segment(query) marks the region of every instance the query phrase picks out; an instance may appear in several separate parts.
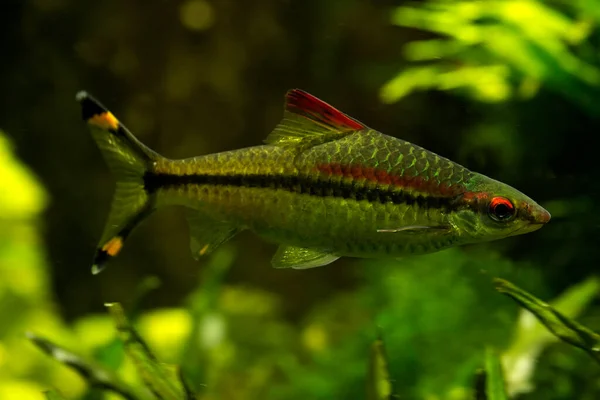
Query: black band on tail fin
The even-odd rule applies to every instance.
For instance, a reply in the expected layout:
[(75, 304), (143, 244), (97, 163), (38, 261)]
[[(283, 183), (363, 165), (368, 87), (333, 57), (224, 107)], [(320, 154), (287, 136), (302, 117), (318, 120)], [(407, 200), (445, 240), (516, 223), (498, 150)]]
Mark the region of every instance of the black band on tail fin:
[(76, 99), (81, 105), (82, 116), (83, 120), (87, 122), (88, 120), (97, 115), (100, 115), (109, 111), (105, 107), (92, 97), (85, 91), (81, 91), (76, 94)]
[(118, 136), (126, 136), (125, 131), (126, 130), (112, 113), (98, 101), (93, 97), (83, 90), (76, 94), (76, 100), (80, 103), (82, 119), (90, 125), (98, 127)]
[(96, 275), (103, 271), (109, 260), (117, 256), (123, 247), (124, 242), (137, 225), (153, 212), (152, 202), (148, 202), (146, 207), (137, 214), (133, 216), (129, 222), (116, 235), (111, 238), (100, 247), (97, 248), (92, 267), (92, 274)]

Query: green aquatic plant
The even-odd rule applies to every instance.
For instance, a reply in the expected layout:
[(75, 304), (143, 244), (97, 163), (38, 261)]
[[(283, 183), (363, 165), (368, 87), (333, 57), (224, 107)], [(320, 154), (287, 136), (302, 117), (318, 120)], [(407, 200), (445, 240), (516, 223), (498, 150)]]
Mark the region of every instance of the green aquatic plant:
[(38, 399), (42, 390), (54, 381), (62, 381), (76, 392), (79, 387), (77, 381), (67, 372), (56, 369), (38, 354), (23, 338), (23, 332), (29, 329), (41, 330), (51, 335), (68, 337), (67, 330), (56, 305), (51, 285), (51, 275), (46, 258), (47, 257), (41, 234), (42, 216), (49, 202), (49, 196), (30, 169), (21, 162), (15, 154), (14, 143), (0, 130), (0, 398)]
[(392, 398), (393, 389), (390, 378), (388, 366), (388, 360), (385, 351), (384, 343), (382, 338), (378, 338), (371, 344), (369, 362), (367, 382), (367, 400), (388, 400)]
[(116, 303), (112, 303), (107, 305), (115, 323), (120, 339), (123, 343), (127, 355), (133, 360), (137, 371), (147, 387), (159, 398), (167, 400), (189, 399), (193, 399), (196, 395), (190, 395), (190, 389), (186, 387), (182, 378), (179, 382), (172, 375), (172, 371), (166, 368), (156, 357), (145, 342), (137, 332), (130, 324), (120, 304)]
[(112, 371), (108, 369), (96, 361), (86, 359), (86, 358), (33, 333), (28, 332), (27, 336), (29, 340), (44, 352), (58, 361), (72, 369), (88, 382), (90, 387), (114, 392), (120, 395), (127, 400), (148, 399), (149, 397), (140, 393), (136, 393), (136, 390), (123, 381)]
[(83, 357), (72, 352), (32, 333), (28, 334), (29, 339), (38, 347), (55, 359), (73, 369), (85, 379), (91, 387), (111, 391), (120, 395), (127, 400), (146, 400), (154, 398), (169, 400), (190, 400), (197, 397), (186, 385), (182, 376), (176, 377), (171, 370), (159, 361), (142, 338), (130, 324), (120, 304), (114, 303), (107, 306), (113, 319), (122, 345), (127, 356), (131, 358), (138, 374), (144, 383), (147, 389), (143, 391), (127, 384), (112, 371), (105, 368), (96, 361), (87, 360)]
[(555, 3), (525, 0), (460, 1), (430, 0), (421, 5), (403, 5), (395, 9), (391, 17), (392, 23), (399, 26), (419, 29), (435, 34), (435, 38), (410, 42), (404, 49), (405, 58), (417, 65), (406, 68), (382, 87), (380, 93), (381, 101), (388, 103), (395, 102), (414, 91), (433, 89), (457, 92), (477, 101), (490, 102), (503, 102), (513, 98), (531, 98), (542, 84), (577, 103), (592, 114), (597, 115), (598, 94), (597, 89), (600, 85), (600, 71), (589, 57), (583, 56), (591, 46), (585, 41), (591, 36), (599, 15), (600, 2), (596, 0)]
[[(135, 295), (136, 300), (126, 315), (117, 303), (107, 307), (112, 316), (88, 316), (75, 322), (72, 329), (59, 339), (60, 345), (36, 334), (28, 334), (35, 345), (61, 362), (60, 369), (76, 370), (84, 383), (83, 388), (75, 393), (59, 381), (50, 381), (46, 387), (54, 387), (70, 398), (94, 398), (104, 391), (115, 393), (128, 399), (154, 399), (157, 392), (163, 398), (181, 399), (196, 398), (198, 393), (203, 398), (225, 397), (235, 399), (258, 398), (267, 390), (277, 364), (294, 357), (292, 340), (296, 340), (293, 330), (275, 317), (277, 309), (274, 299), (267, 293), (243, 287), (231, 287), (224, 285), (222, 281), (236, 254), (233, 248), (226, 246), (213, 255), (202, 276), (202, 284), (191, 294), (186, 308), (140, 311), (140, 302), (151, 296), (149, 290), (157, 287), (156, 278), (150, 278), (140, 283)], [(40, 328), (35, 332), (44, 333)], [(168, 365), (180, 365), (172, 368)]]
[(506, 386), (504, 377), (504, 373), (499, 354), (495, 349), (490, 347), (486, 348), (483, 363), (483, 367), (477, 373), (475, 377), (475, 388), (472, 398), (479, 400), (507, 400)]
[(47, 400), (66, 400), (65, 398), (60, 395), (60, 394), (53, 390), (48, 391), (44, 392), (45, 395)]
[[(385, 351), (383, 339), (380, 337), (371, 344), (367, 383), (367, 400), (390, 400), (396, 397), (393, 393), (392, 384), (392, 379), (389, 374), (388, 362), (388, 357)], [(477, 387), (475, 393), (475, 398), (485, 400), (507, 400), (503, 369), (499, 355), (495, 350), (488, 348), (485, 352), (484, 367), (483, 372), (479, 377), (484, 379), (481, 388)]]
[[(600, 335), (564, 315), (553, 307), (509, 282), (501, 279), (496, 279), (496, 288), (499, 292), (507, 295), (533, 314), (550, 332), (560, 339), (587, 352), (593, 358), (600, 363)], [(596, 293), (600, 285), (598, 279), (594, 278), (590, 282)]]
[[(589, 305), (597, 295), (600, 290), (600, 282), (597, 277), (592, 276), (584, 281), (569, 288), (549, 304), (541, 301), (531, 294), (509, 282), (501, 279), (495, 279), (496, 289), (512, 298), (523, 307), (516, 324), (513, 340), (510, 345), (502, 354), (502, 359), (507, 375), (509, 394), (514, 395), (531, 391), (534, 385), (532, 381), (536, 366), (541, 353), (552, 344), (562, 339), (589, 352), (596, 358), (593, 348), (584, 342), (580, 334), (587, 338), (593, 338), (595, 334), (572, 320), (582, 313)], [(533, 318), (538, 318), (538, 324)]]

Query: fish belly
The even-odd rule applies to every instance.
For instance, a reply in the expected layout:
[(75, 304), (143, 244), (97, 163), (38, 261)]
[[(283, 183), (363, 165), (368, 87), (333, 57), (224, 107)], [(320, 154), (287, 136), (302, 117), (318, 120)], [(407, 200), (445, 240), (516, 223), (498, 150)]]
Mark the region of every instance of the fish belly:
[(364, 257), (392, 257), (436, 251), (451, 244), (450, 238), (441, 238), (439, 232), (421, 233), (402, 232), (398, 233), (382, 232), (377, 230), (429, 224), (434, 220), (441, 218), (438, 210), (419, 210), (417, 206), (382, 203), (325, 196), (293, 193), (280, 189), (200, 185), (193, 185), (177, 192), (163, 193), (170, 201), (196, 210), (200, 213), (251, 230), (270, 242), (324, 250), (341, 256)]

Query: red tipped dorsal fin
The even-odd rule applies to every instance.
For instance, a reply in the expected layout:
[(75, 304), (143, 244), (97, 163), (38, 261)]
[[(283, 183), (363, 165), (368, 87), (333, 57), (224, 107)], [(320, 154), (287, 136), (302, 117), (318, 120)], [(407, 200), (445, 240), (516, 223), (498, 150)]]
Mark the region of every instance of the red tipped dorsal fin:
[(287, 111), (303, 116), (317, 123), (324, 124), (336, 130), (347, 131), (361, 130), (366, 128), (366, 126), (350, 117), (327, 103), (308, 93), (299, 89), (294, 89), (287, 92), (286, 97), (286, 102), (285, 106)]
[(266, 143), (274, 145), (302, 150), (334, 140), (340, 139), (348, 135), (367, 128), (364, 124), (350, 117), (332, 106), (312, 95), (299, 89), (294, 89), (287, 92), (286, 97), (284, 116), (281, 122), (267, 138)]

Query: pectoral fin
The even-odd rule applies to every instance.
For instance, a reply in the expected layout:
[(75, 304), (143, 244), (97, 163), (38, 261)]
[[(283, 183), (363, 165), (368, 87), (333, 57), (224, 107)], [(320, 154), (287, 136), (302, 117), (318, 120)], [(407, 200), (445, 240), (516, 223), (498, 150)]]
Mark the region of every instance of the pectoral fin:
[(331, 263), (339, 258), (339, 256), (319, 250), (315, 250), (306, 248), (284, 245), (280, 245), (272, 260), (272, 264), (274, 268), (282, 268), (305, 269), (323, 266)]
[(377, 229), (377, 233), (398, 233), (402, 232), (407, 233), (412, 233), (416, 234), (420, 233), (441, 232), (449, 231), (451, 227), (442, 225), (438, 226), (426, 226), (413, 225), (409, 226), (405, 226), (396, 228), (389, 228)]
[(193, 258), (197, 260), (210, 253), (219, 246), (241, 231), (241, 229), (229, 223), (216, 220), (205, 214), (194, 211), (188, 211), (187, 218), (190, 229), (190, 246)]

